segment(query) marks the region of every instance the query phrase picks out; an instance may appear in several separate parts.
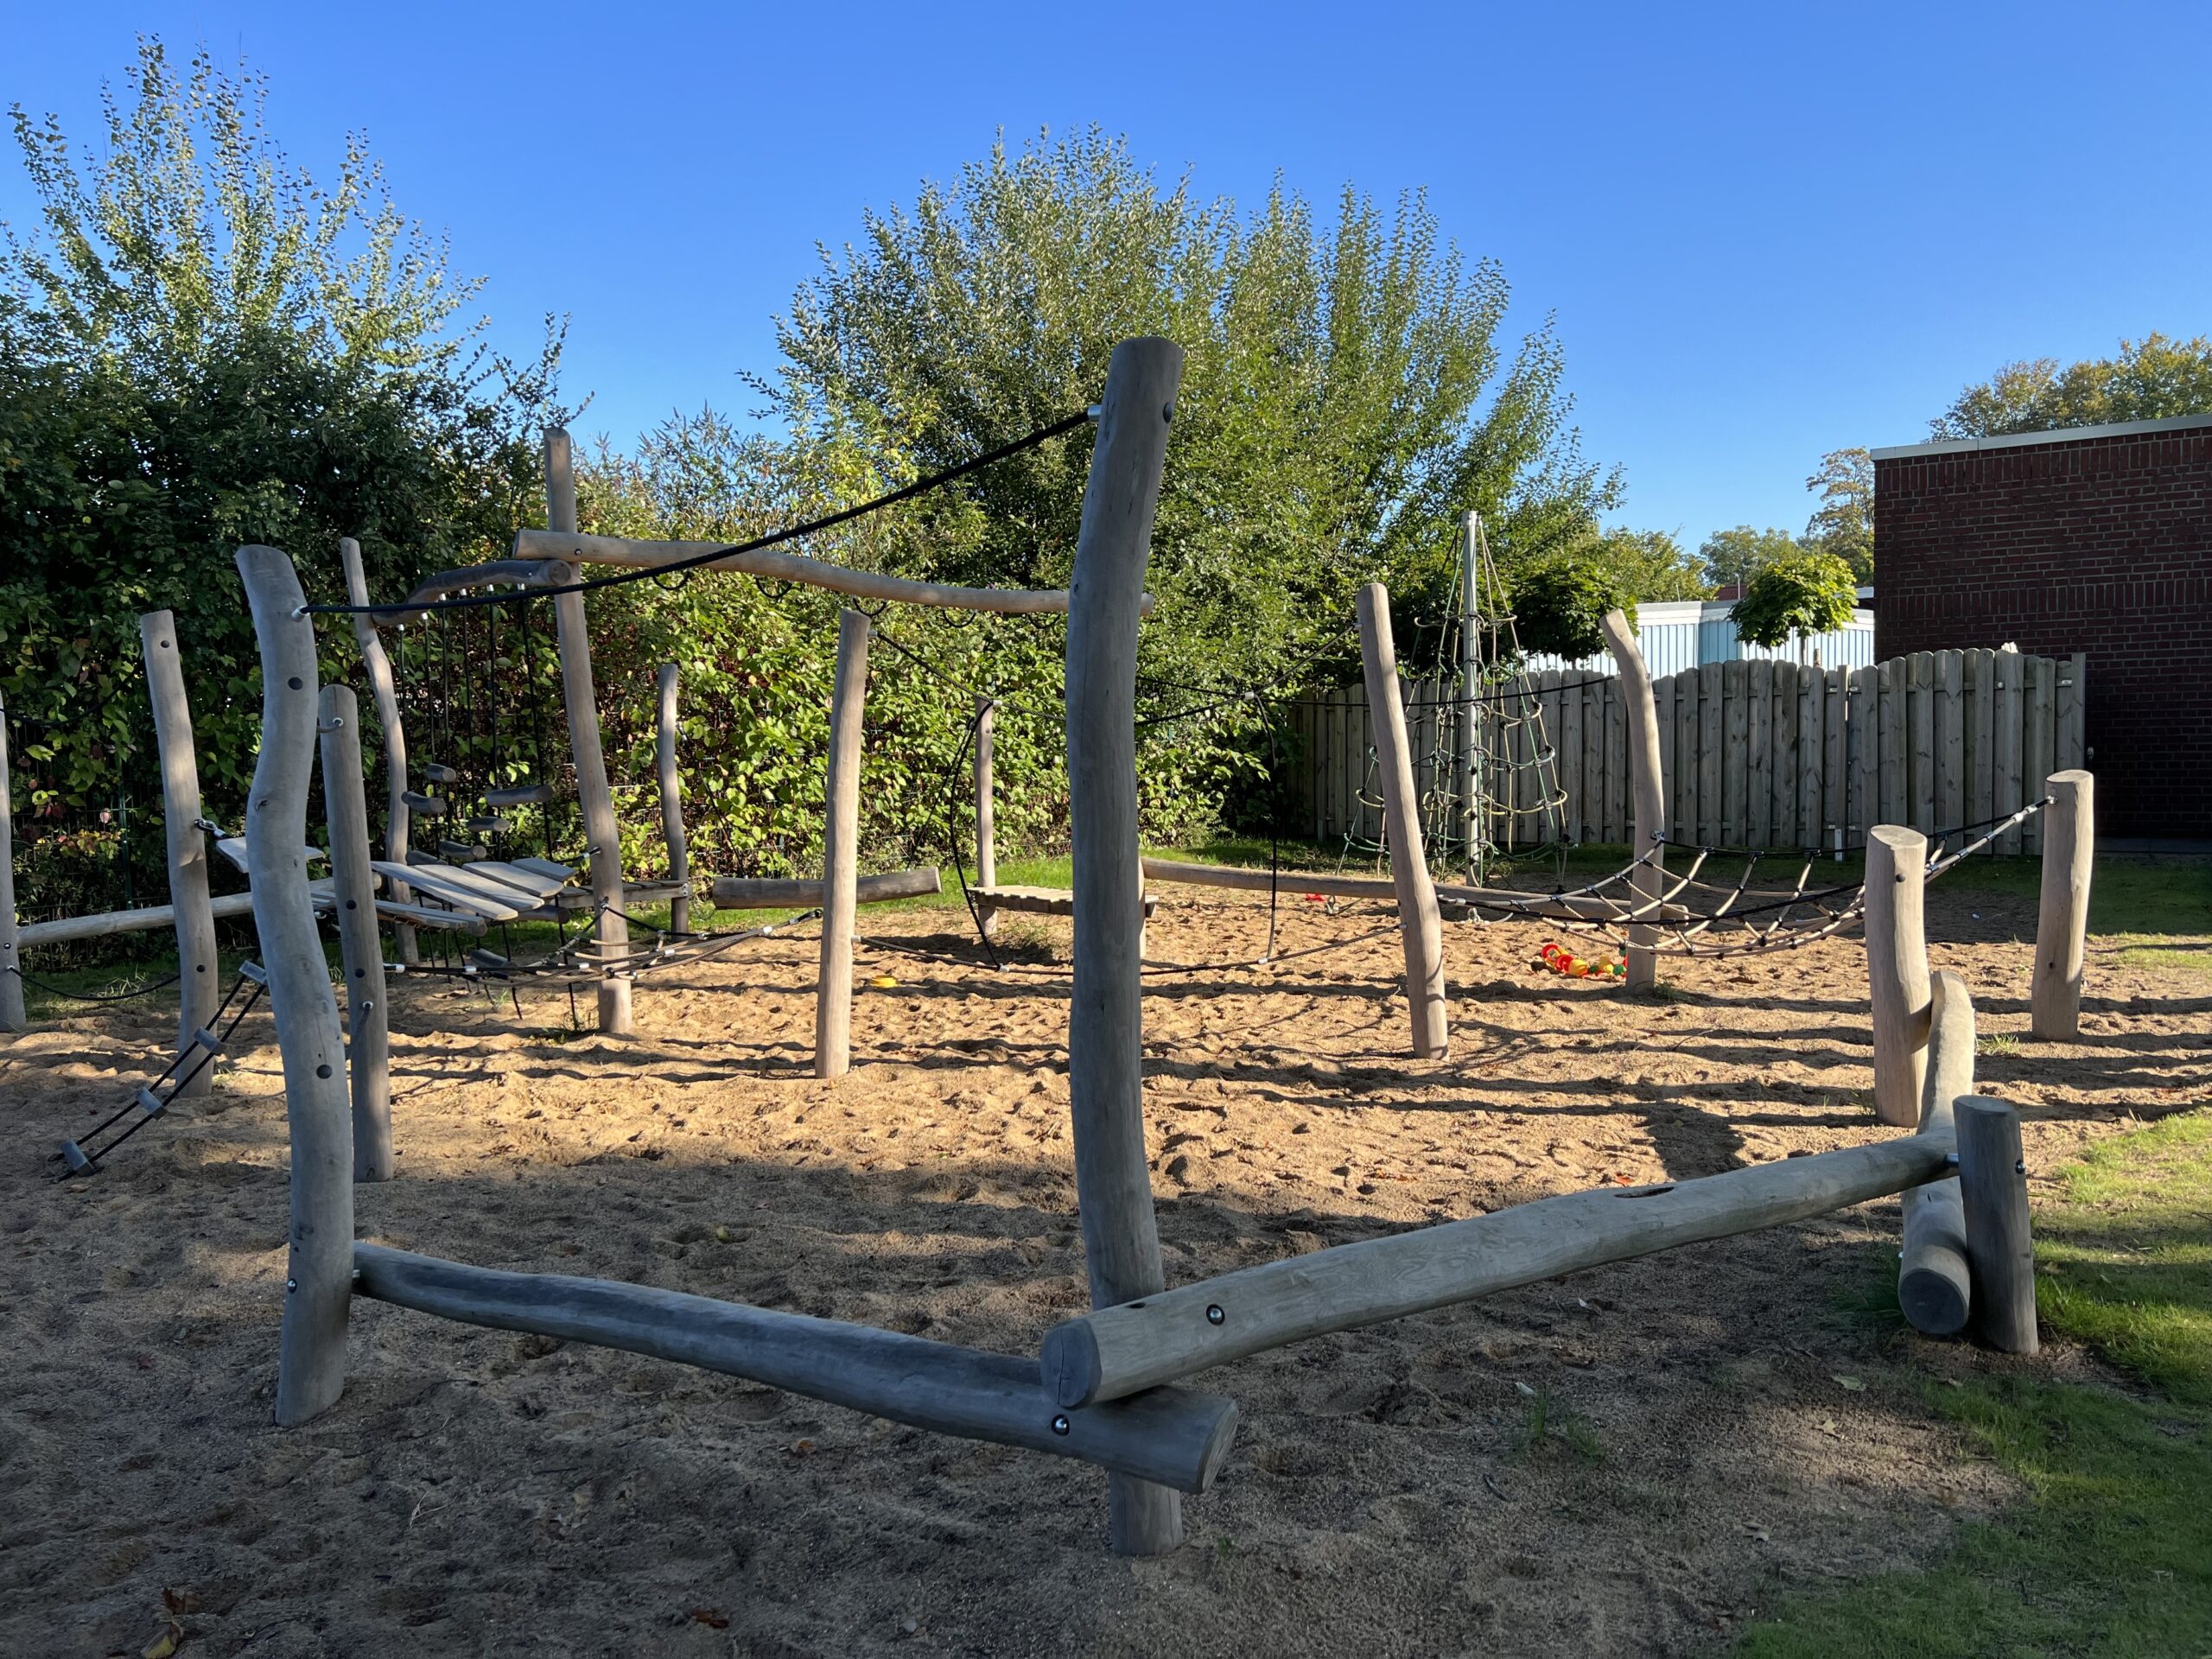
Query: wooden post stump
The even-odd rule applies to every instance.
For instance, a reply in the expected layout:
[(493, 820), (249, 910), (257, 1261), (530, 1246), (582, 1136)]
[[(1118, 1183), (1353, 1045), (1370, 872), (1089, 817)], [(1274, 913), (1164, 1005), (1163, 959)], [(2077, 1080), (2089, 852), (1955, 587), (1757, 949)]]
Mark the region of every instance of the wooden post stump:
[[(995, 841), (994, 767), (995, 700), (977, 694), (975, 738), (976, 841), (978, 887), (988, 889), (997, 887)], [(995, 906), (979, 903), (976, 913), (979, 928), (986, 940), (996, 937), (998, 912)]]
[[(1626, 703), (1628, 745), (1633, 789), (1633, 857), (1645, 861), (1636, 866), (1631, 880), (1640, 904), (1656, 906), (1663, 897), (1666, 813), (1658, 718), (1650, 676), (1624, 612), (1615, 608), (1605, 614), (1601, 626), (1609, 648), (1616, 661)], [(1656, 928), (1631, 925), (1628, 930), (1625, 984), (1632, 991), (1653, 989), (1656, 982)]]
[(1448, 1014), (1439, 906), (1427, 861), (1398, 674), (1386, 587), (1370, 582), (1359, 590), (1357, 603), (1367, 697), (1373, 728), (1376, 765), (1402, 934), (1413, 1052), (1419, 1058), (1440, 1058), (1449, 1054)]
[(21, 1033), (28, 1028), (21, 969), (21, 949), (14, 889), (11, 791), (9, 771), (8, 739), (4, 700), (0, 698), (0, 1032)]
[[(403, 719), (399, 712), (393, 672), (373, 617), (357, 610), (351, 617), (355, 639), (365, 665), (383, 737), (386, 772), (386, 859), (404, 865), (410, 840), (410, 809), (406, 798), (408, 754)], [(339, 547), (350, 605), (359, 607), (370, 604), (360, 549), (354, 537), (340, 538)], [(420, 958), (416, 930), (410, 922), (395, 922), (395, 938), (402, 966), (418, 965)], [(413, 893), (403, 883), (394, 881), (389, 893), (393, 903), (410, 904)]]
[(2077, 1035), (2086, 947), (2086, 926), (2092, 880), (2094, 845), (2093, 774), (2082, 770), (2065, 770), (2050, 776), (2044, 788), (2052, 803), (2044, 811), (2040, 899), (2036, 960), (2031, 984), (2031, 1036), (2037, 1040), (2072, 1041)]
[[(1141, 937), (1143, 926), (1135, 754), (1135, 683), (1140, 603), (1184, 352), (1165, 339), (1125, 340), (1114, 350), (1102, 401), (1073, 571), (1066, 649), (1066, 753), (1071, 789), (1074, 953), (1069, 1035), (1071, 1108), (1080, 1217), (1093, 1306), (1108, 1306), (1160, 1291), (1165, 1284), (1145, 1144), (1142, 1094)], [(1179, 1496), (1168, 1487), (1116, 1475), (1109, 1476), (1111, 1546), (1120, 1554), (1150, 1555), (1173, 1549), (1183, 1538)]]
[(369, 841), (357, 699), (351, 686), (333, 683), (322, 690), (319, 721), (325, 806), (346, 1004), (347, 1055), (352, 1108), (353, 1179), (358, 1182), (390, 1180), (395, 1172), (389, 1077), (390, 1044), (384, 964)]
[[(161, 766), (168, 881), (179, 958), (180, 1019), (177, 1053), (188, 1052), (196, 1032), (211, 1027), (221, 999), (215, 930), (209, 893), (207, 835), (199, 826), (202, 813), (191, 716), (173, 615), (166, 610), (140, 615), (138, 621)], [(175, 1086), (171, 1098), (206, 1095), (213, 1086), (213, 1067), (180, 1068), (185, 1078)]]
[(1869, 834), (1866, 855), (1866, 937), (1870, 981), (1874, 1052), (1875, 1106), (1878, 1121), (1891, 1126), (1909, 1127), (1917, 1123), (1925, 1078), (1930, 996), (1924, 933), (1923, 906), (1927, 842), (1919, 832), (1893, 824), (1877, 824)]
[(815, 1075), (824, 1079), (842, 1077), (849, 1071), (853, 947), (857, 898), (858, 810), (870, 620), (864, 613), (848, 609), (841, 613), (836, 673), (831, 703), (827, 783), (822, 929), (817, 984)]
[(670, 866), (670, 880), (683, 889), (671, 902), (671, 931), (678, 936), (690, 932), (691, 903), (686, 836), (683, 817), (680, 783), (677, 758), (678, 667), (673, 663), (659, 665), (657, 684), (657, 776), (664, 841)]
[(1960, 1170), (1968, 1257), (1973, 1278), (1973, 1325), (1978, 1337), (2001, 1351), (2030, 1355), (2038, 1351), (2032, 1245), (2022, 1140), (2017, 1111), (2003, 1100), (1969, 1095), (1956, 1103)]
[[(1903, 1231), (1898, 1282), (1899, 1306), (1911, 1325), (1924, 1334), (1949, 1337), (1967, 1326), (1973, 1302), (1961, 1181), (1953, 1176), (1908, 1190), (1902, 1194)], [(1974, 1011), (1964, 980), (1948, 969), (1932, 976), (1929, 1047), (1918, 1131), (1923, 1136), (1956, 1136), (1955, 1103), (1972, 1091), (1975, 1038)]]
[(290, 1147), (289, 1252), (274, 1421), (284, 1427), (308, 1421), (335, 1403), (343, 1389), (353, 1243), (352, 1122), (344, 1071), (345, 1046), (308, 889), (305, 853), (306, 804), (315, 748), (317, 652), (302, 589), (289, 558), (275, 549), (247, 545), (236, 554), (258, 642), (264, 680), (262, 735), (245, 821), (252, 908), (282, 1058)]

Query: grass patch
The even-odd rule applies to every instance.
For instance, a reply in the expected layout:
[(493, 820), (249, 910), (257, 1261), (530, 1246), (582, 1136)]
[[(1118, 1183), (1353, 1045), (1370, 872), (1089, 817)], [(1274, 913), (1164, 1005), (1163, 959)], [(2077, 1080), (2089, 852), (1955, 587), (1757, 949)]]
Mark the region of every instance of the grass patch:
[(1605, 1455), (1604, 1446), (1586, 1423), (1552, 1402), (1548, 1387), (1539, 1386), (1526, 1403), (1517, 1440), (1517, 1450), (1523, 1459), (1564, 1453), (1588, 1465), (1602, 1462)]
[(2212, 1653), (2212, 1112), (2177, 1116), (2105, 1142), (2063, 1173), (2064, 1198), (2037, 1211), (2039, 1314), (2051, 1336), (2082, 1343), (2158, 1392), (2152, 1400), (2020, 1374), (1925, 1389), (1930, 1405), (1961, 1426), (1975, 1446), (2025, 1487), (2026, 1501), (1993, 1522), (1968, 1524), (1948, 1557), (1923, 1572), (1886, 1574), (1828, 1594), (1796, 1598), (1744, 1634), (1738, 1651), (1759, 1659), (1851, 1653), (1887, 1656), (2050, 1654), (2195, 1656)]

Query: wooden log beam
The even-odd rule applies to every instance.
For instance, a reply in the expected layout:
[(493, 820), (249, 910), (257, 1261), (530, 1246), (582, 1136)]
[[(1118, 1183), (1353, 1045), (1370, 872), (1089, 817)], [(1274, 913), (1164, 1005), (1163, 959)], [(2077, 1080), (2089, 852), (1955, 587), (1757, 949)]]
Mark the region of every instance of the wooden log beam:
[[(995, 701), (979, 693), (976, 698), (975, 760), (976, 887), (988, 889), (997, 886), (994, 770)], [(977, 904), (977, 923), (982, 937), (988, 940), (997, 936), (998, 909), (986, 904)]]
[(346, 1335), (353, 1266), (353, 1150), (344, 1039), (309, 894), (304, 852), (306, 804), (315, 748), (317, 654), (312, 621), (291, 560), (273, 548), (247, 545), (236, 554), (259, 645), (264, 683), (262, 735), (245, 821), (253, 912), (282, 1058), (290, 1150), (289, 1250), (274, 1417), (280, 1427), (307, 1421), (334, 1404), (344, 1387)]
[(658, 787), (664, 842), (670, 866), (670, 881), (683, 890), (671, 900), (670, 930), (677, 934), (689, 932), (691, 899), (688, 855), (677, 758), (678, 667), (672, 663), (660, 664), (657, 677), (656, 752)]
[(934, 1432), (1078, 1459), (1128, 1476), (1194, 1493), (1205, 1491), (1226, 1458), (1236, 1429), (1236, 1408), (1225, 1399), (1172, 1389), (1090, 1409), (1063, 1409), (1051, 1402), (1034, 1360), (966, 1349), (888, 1331), (613, 1281), (493, 1270), (359, 1243), (353, 1252), (361, 1294), (457, 1322), (588, 1343), (729, 1375)]
[[(180, 1013), (176, 1052), (181, 1056), (192, 1047), (195, 1032), (211, 1027), (221, 999), (214, 920), (209, 893), (207, 834), (199, 827), (203, 816), (192, 722), (173, 614), (165, 609), (138, 617), (148, 689), (154, 718), (162, 779), (168, 885), (179, 959)], [(175, 1085), (171, 1099), (206, 1095), (213, 1087), (213, 1068), (183, 1069), (188, 1079)]]
[[(760, 910), (778, 909), (802, 910), (820, 907), (824, 903), (824, 882), (810, 878), (714, 878), (710, 887), (717, 908)], [(941, 893), (941, 874), (936, 866), (856, 877), (854, 893), (856, 904), (870, 904)]]
[(1930, 998), (1923, 916), (1927, 842), (1919, 832), (1894, 824), (1876, 824), (1866, 842), (1865, 933), (1870, 982), (1874, 1057), (1875, 1110), (1881, 1123), (1909, 1128), (1917, 1123), (1925, 1078)]
[[(807, 585), (872, 601), (888, 601), (946, 608), (1017, 614), (1065, 613), (1070, 609), (1066, 591), (979, 588), (910, 580), (857, 570), (769, 549), (718, 558), (702, 569), (738, 571), (760, 577)], [(558, 559), (575, 563), (651, 569), (705, 554), (723, 544), (711, 542), (652, 541), (559, 531), (520, 529), (513, 550), (519, 558)], [(1154, 602), (1147, 594), (1141, 601), (1147, 614)]]
[[(1898, 1274), (1898, 1302), (1910, 1324), (1926, 1335), (1949, 1337), (1966, 1327), (1972, 1306), (1972, 1291), (1960, 1179), (1954, 1175), (1908, 1190), (1901, 1195), (1903, 1232)], [(1974, 1090), (1974, 1014), (1965, 981), (1947, 969), (1932, 976), (1930, 1033), (1919, 1134), (1955, 1139), (1955, 1103)]]
[(1046, 1381), (1061, 1403), (1106, 1401), (1307, 1338), (1449, 1306), (1522, 1285), (1671, 1248), (1784, 1224), (1902, 1191), (1945, 1174), (1953, 1143), (1942, 1137), (1914, 1135), (1653, 1187), (1602, 1189), (1541, 1199), (1487, 1215), (1296, 1255), (1078, 1316), (1048, 1332), (1041, 1355)]
[(2071, 769), (2055, 772), (2046, 780), (2044, 791), (2052, 802), (2043, 812), (2042, 862), (2037, 939), (2031, 994), (2031, 1036), (2037, 1040), (2071, 1041), (2077, 1037), (2086, 949), (2086, 930), (2094, 854), (2094, 777), (2088, 771)]
[(559, 562), (518, 560), (492, 561), (481, 565), (437, 573), (422, 580), (398, 606), (375, 613), (375, 620), (383, 622), (404, 622), (410, 613), (409, 608), (463, 593), (497, 587), (536, 588), (559, 585), (575, 578)]
[[(175, 919), (175, 906), (164, 905), (63, 918), (23, 925), (17, 931), (20, 949), (172, 927)], [(251, 913), (252, 901), (250, 893), (217, 897), (210, 899), (210, 913), (217, 918)]]
[(840, 1078), (849, 1071), (853, 944), (857, 898), (858, 810), (870, 620), (865, 613), (849, 608), (841, 612), (832, 698), (825, 797), (824, 874), (822, 885), (823, 922), (817, 975), (815, 1074), (819, 1078)]
[[(602, 957), (617, 960), (627, 953), (628, 940), (619, 829), (606, 772), (583, 595), (571, 591), (555, 597), (560, 667), (578, 798), (586, 830), (596, 942)], [(556, 427), (544, 435), (544, 459), (549, 524), (553, 532), (574, 536), (576, 526), (575, 492), (569, 433)], [(598, 1028), (609, 1034), (628, 1034), (632, 1029), (632, 982), (626, 975), (609, 975), (597, 981)], [(572, 575), (572, 568), (550, 573), (550, 585), (563, 585)]]
[(29, 1028), (22, 976), (21, 952), (24, 943), (17, 922), (14, 887), (12, 801), (4, 698), (0, 698), (0, 1032), (20, 1033)]
[[(1143, 584), (1184, 353), (1166, 339), (1141, 338), (1119, 343), (1111, 357), (1081, 515), (1065, 649), (1065, 756), (1070, 785), (1074, 937), (1069, 1036), (1071, 1111), (1079, 1215), (1093, 1306), (1108, 1306), (1160, 1290), (1165, 1282), (1145, 1145), (1142, 1094), (1142, 901), (1135, 747), (1135, 677)], [(1179, 1498), (1170, 1486), (1116, 1474), (1109, 1479), (1109, 1538), (1117, 1554), (1149, 1556), (1174, 1548), (1184, 1536)]]
[[(378, 619), (357, 609), (351, 617), (357, 647), (362, 657), (382, 734), (387, 783), (385, 838), (386, 858), (404, 863), (411, 836), (407, 783), (408, 756), (404, 721), (398, 708), (394, 675), (378, 630)], [(344, 537), (338, 543), (350, 606), (361, 607), (370, 602), (360, 547), (356, 539)], [(404, 966), (419, 964), (419, 946), (413, 924), (393, 916), (399, 962)], [(408, 905), (413, 895), (404, 883), (394, 883), (388, 896), (393, 904)]]
[(1973, 1280), (1973, 1326), (1979, 1338), (2002, 1352), (2033, 1355), (2038, 1349), (2032, 1243), (2022, 1138), (2017, 1112), (2006, 1101), (1969, 1094), (1956, 1102), (1959, 1166), (1968, 1259)]
[(321, 691), (318, 724), (333, 885), (333, 907), (339, 928), (343, 978), (346, 994), (347, 1064), (352, 1107), (352, 1167), (356, 1182), (388, 1180), (396, 1173), (391, 1117), (390, 1046), (384, 963), (376, 897), (378, 878), (372, 868), (357, 702), (352, 687), (334, 683)]
[[(1165, 883), (1264, 893), (1272, 887), (1285, 892), (1396, 902), (1395, 879), (1294, 870), (1276, 873), (1242, 867), (1193, 863), (1145, 856), (1140, 862), (1146, 878)], [(1479, 906), (1527, 906), (1531, 918), (1618, 919), (1630, 907), (1624, 901), (1586, 895), (1548, 894), (1434, 882), (1432, 888), (1439, 902)], [(1661, 906), (1655, 914), (1664, 919), (1687, 919), (1688, 907), (1677, 903)]]
[(1421, 1058), (1442, 1058), (1449, 1051), (1448, 1013), (1439, 906), (1426, 857), (1386, 588), (1377, 582), (1359, 589), (1357, 605), (1367, 698), (1373, 725), (1377, 772), (1402, 937), (1413, 1054)]
[[(1626, 724), (1633, 801), (1632, 857), (1645, 859), (1630, 878), (1641, 900), (1647, 904), (1657, 900), (1664, 890), (1665, 798), (1656, 706), (1650, 675), (1624, 612), (1612, 608), (1604, 617), (1601, 629), (1617, 664), (1626, 703)], [(1631, 924), (1627, 931), (1625, 986), (1631, 991), (1651, 991), (1656, 985), (1656, 931), (1649, 925)]]

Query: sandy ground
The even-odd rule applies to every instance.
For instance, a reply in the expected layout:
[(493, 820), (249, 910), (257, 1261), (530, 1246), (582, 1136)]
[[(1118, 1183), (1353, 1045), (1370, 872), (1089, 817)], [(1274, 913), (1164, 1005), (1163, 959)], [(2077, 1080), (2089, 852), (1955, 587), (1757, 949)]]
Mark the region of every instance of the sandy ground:
[[(1197, 1380), (1241, 1405), (1237, 1447), (1175, 1554), (1133, 1563), (1105, 1551), (1103, 1477), (1073, 1463), (943, 1439), (714, 1375), (356, 1303), (345, 1399), (315, 1424), (282, 1433), (268, 1423), (284, 1262), (286, 1156), (273, 1031), (252, 1017), (211, 1099), (143, 1135), (93, 1181), (56, 1181), (48, 1151), (128, 1096), (175, 1017), (162, 998), (42, 1029), (0, 1050), (0, 1652), (137, 1655), (176, 1619), (187, 1654), (1635, 1654), (1709, 1651), (1786, 1592), (1923, 1560), (2009, 1494), (1925, 1406), (1914, 1376), (2016, 1364), (1853, 1314), (1895, 1242), (1896, 1203), (1599, 1271), (1236, 1364)], [(812, 938), (777, 938), (640, 982), (636, 1039), (568, 1038), (564, 995), (526, 987), (522, 1014), (420, 980), (395, 994), (398, 1179), (358, 1192), (361, 1236), (491, 1266), (607, 1275), (1023, 1352), (1084, 1300), (1066, 1120), (1065, 972), (1045, 963), (992, 973), (943, 912), (865, 917), (854, 1074), (836, 1085), (811, 1079)], [(1666, 1000), (1532, 973), (1532, 928), (1452, 926), (1453, 1057), (1409, 1061), (1395, 938), (1373, 908), (1289, 906), (1282, 962), (1256, 968), (1265, 909), (1205, 895), (1163, 906), (1150, 948), (1183, 967), (1149, 976), (1147, 1107), (1170, 1282), (1605, 1181), (1690, 1176), (1872, 1138), (1863, 949), (1847, 939), (1748, 963), (1676, 963)], [(2031, 1169), (2048, 1169), (2101, 1128), (2204, 1097), (2212, 1000), (2095, 954), (2082, 1039), (2060, 1047), (2025, 1040), (2030, 904), (1937, 889), (1929, 902), (1933, 962), (1964, 973), (1996, 1046), (1980, 1076), (2027, 1117)]]

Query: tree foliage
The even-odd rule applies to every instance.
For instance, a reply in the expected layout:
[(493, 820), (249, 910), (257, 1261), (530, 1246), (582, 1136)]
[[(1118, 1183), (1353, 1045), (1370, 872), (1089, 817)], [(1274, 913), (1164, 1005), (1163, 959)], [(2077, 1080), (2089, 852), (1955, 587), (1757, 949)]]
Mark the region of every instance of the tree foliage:
[(1717, 586), (1746, 584), (1766, 565), (1796, 554), (1800, 545), (1788, 531), (1778, 528), (1758, 530), (1746, 524), (1713, 532), (1699, 548), (1707, 579)]
[(1848, 564), (1833, 554), (1813, 549), (1801, 549), (1768, 562), (1752, 575), (1744, 594), (1730, 611), (1741, 639), (1765, 649), (1782, 645), (1793, 635), (1812, 635), (1840, 629), (1850, 623), (1855, 601), (1856, 580)]
[(1636, 594), (1623, 582), (1619, 570), (1596, 559), (1585, 551), (1524, 566), (1512, 575), (1510, 587), (1516, 636), (1523, 652), (1574, 659), (1606, 649), (1599, 622), (1608, 610), (1622, 607), (1632, 626), (1636, 620)]
[(1656, 602), (1700, 600), (1709, 596), (1713, 588), (1705, 575), (1702, 562), (1682, 548), (1672, 533), (1658, 530), (1637, 531), (1622, 528), (1606, 531), (1597, 537), (1590, 556), (1613, 574), (1613, 589), (1637, 599)]
[(2085, 359), (2062, 369), (2056, 359), (2049, 357), (2006, 364), (1987, 380), (1966, 387), (1946, 411), (1929, 423), (1931, 438), (1958, 439), (2212, 413), (2212, 335), (2178, 340), (2153, 331), (2139, 340), (2121, 340), (2119, 353), (2111, 359)]
[(1819, 469), (1807, 480), (1807, 490), (1819, 492), (1821, 502), (1808, 520), (1802, 543), (1843, 560), (1860, 584), (1872, 582), (1874, 565), (1873, 502), (1874, 483), (1872, 454), (1865, 448), (1845, 448), (1824, 454)]

